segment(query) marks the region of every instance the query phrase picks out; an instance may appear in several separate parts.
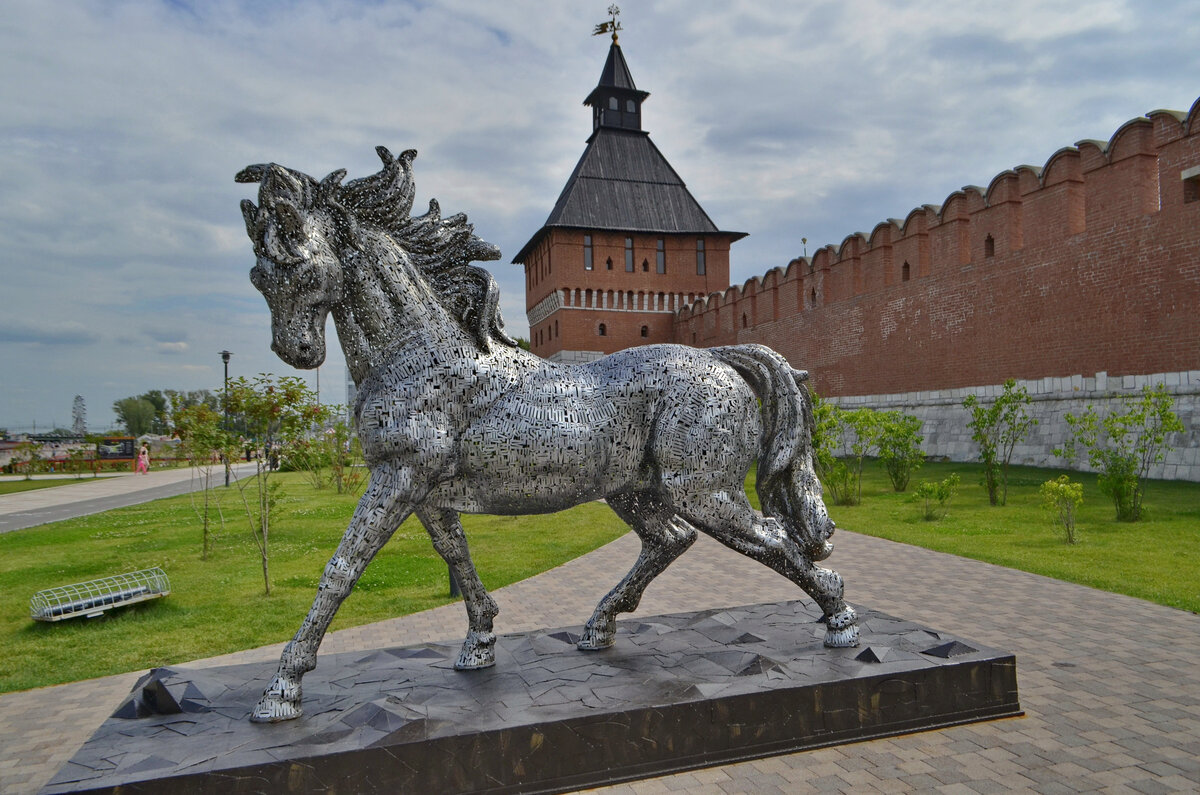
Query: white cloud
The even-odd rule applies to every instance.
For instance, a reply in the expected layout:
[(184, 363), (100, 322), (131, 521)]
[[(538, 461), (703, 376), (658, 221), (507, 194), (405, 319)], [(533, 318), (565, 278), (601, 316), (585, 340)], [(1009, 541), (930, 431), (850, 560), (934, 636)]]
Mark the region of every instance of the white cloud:
[[(421, 150), (416, 165), (419, 210), (434, 195), (447, 213), (466, 211), (482, 237), (501, 246), (505, 258), (493, 264), (510, 332), (525, 334), (523, 276), (508, 260), (543, 222), (592, 130), (582, 100), (595, 84), (607, 52), (607, 39), (588, 37), (603, 8), (581, 18), (579, 4), (472, 0), (432, 3), (97, 0), (13, 0), (0, 17), (0, 174), (0, 281), (5, 301), (0, 330), (0, 424), (18, 428), (68, 418), (74, 394), (86, 395), (92, 425), (105, 423), (112, 400), (151, 388), (219, 388), (223, 370), (217, 351), (234, 350), (230, 373), (293, 372), (270, 353), (268, 310), (246, 278), (252, 259), (237, 204), (254, 192), (231, 179), (246, 164), (273, 160), (318, 176), (344, 166), (353, 178), (377, 171), (376, 144)], [(644, 114), (651, 135), (720, 227), (751, 233), (734, 248), (734, 282), (786, 263), (807, 236), (809, 251), (917, 207), (1025, 161), (1039, 165), (1058, 148), (1085, 137), (1107, 138), (1124, 120), (1155, 107), (1190, 107), (1198, 91), (1200, 21), (1186, 3), (968, 2), (933, 6), (922, 2), (741, 0), (718, 4), (624, 2), (622, 46), (639, 87), (652, 92)], [(331, 345), (322, 392), (342, 379), (340, 351)]]

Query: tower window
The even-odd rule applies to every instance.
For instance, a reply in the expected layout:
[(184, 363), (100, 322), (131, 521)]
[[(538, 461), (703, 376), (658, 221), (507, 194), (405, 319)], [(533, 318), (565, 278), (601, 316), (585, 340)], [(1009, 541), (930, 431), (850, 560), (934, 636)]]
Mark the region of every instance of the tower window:
[(906, 260), (902, 266), (901, 277), (903, 281), (908, 281), (910, 278), (910, 265)]
[(742, 318), (742, 327), (743, 329), (747, 328), (748, 324), (747, 314), (743, 313)]
[(697, 239), (696, 244), (696, 271), (698, 275), (706, 275), (705, 242), (703, 239)]
[(634, 272), (633, 247), (633, 240), (630, 236), (625, 239), (625, 268), (626, 272)]
[(612, 270), (613, 268), (613, 263), (611, 257), (609, 257), (606, 261), (606, 269), (608, 270)]
[(665, 243), (663, 238), (658, 238), (656, 245), (656, 272), (659, 274), (665, 274)]
[(1200, 201), (1200, 166), (1187, 169), (1181, 172), (1181, 176), (1184, 194), (1183, 199), (1184, 203), (1188, 203)]
[(642, 325), (640, 331), (640, 335), (643, 339), (648, 337), (648, 326)]
[(636, 107), (634, 101), (630, 99), (626, 101), (626, 111), (629, 113), (633, 113), (636, 111)]
[(584, 235), (584, 264), (585, 270), (593, 270), (593, 260), (592, 235)]
[(618, 101), (616, 97), (609, 97), (608, 103), (609, 109), (614, 110), (618, 110), (619, 106)]
[(817, 294), (814, 286), (810, 292), (810, 308), (816, 308), (817, 304)]
[(606, 336), (606, 326), (603, 322), (598, 325), (598, 336)]
[(984, 244), (984, 254), (985, 258), (990, 258), (994, 256), (995, 252), (995, 242), (993, 237), (990, 233), (985, 239)]
[(648, 272), (648, 260), (644, 259), (642, 265), (642, 271), (644, 272)]

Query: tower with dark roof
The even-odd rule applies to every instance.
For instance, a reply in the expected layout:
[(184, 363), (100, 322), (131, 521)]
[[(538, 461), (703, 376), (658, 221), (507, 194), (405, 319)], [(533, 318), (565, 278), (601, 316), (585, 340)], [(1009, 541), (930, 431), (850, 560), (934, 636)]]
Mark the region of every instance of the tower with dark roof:
[(532, 351), (554, 361), (583, 362), (632, 346), (673, 340), (673, 315), (679, 307), (729, 286), (729, 245), (745, 234), (719, 230), (642, 127), (642, 104), (650, 94), (637, 88), (615, 36), (599, 82), (583, 102), (592, 109), (593, 129), (584, 152), (541, 229), (525, 245), (512, 261), (525, 268), (527, 309)]

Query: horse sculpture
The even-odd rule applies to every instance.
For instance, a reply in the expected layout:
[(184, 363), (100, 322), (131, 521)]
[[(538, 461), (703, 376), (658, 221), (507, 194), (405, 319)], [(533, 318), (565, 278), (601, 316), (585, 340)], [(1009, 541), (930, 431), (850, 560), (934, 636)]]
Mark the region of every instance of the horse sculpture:
[[(469, 629), (455, 668), (476, 669), (494, 665), (493, 620), (499, 609), (477, 576), (459, 519), (461, 512), (515, 515), (553, 512), (602, 497), (641, 539), (641, 552), (629, 573), (601, 600), (583, 629), (579, 649), (599, 650), (614, 644), (616, 614), (635, 610), (648, 583), (694, 542), (698, 529), (783, 574), (812, 596), (825, 614), (827, 647), (858, 645), (857, 617), (843, 599), (843, 578), (813, 564), (831, 553), (831, 523), (811, 464), (812, 405), (801, 373), (768, 347), (745, 345), (708, 349), (662, 344), (630, 349), (573, 367), (545, 361), (521, 349), (505, 334), (497, 307), (498, 288), (489, 272), (469, 263), (499, 258), (498, 249), (476, 237), (462, 214), (443, 219), (435, 200), (423, 217), (409, 217), (413, 201), (412, 149), (397, 157), (379, 146), (380, 173), (342, 185), (343, 169), (320, 181), (275, 164), (249, 166), (237, 175), (238, 182), (260, 182), (259, 205), (244, 199), (241, 207), (257, 258), (250, 277), (271, 308), (273, 349), (290, 366), (314, 369), (325, 359), (324, 325), (331, 311), (351, 375), (358, 389), (354, 420), (370, 470), (370, 482), (334, 555), (324, 569), (313, 605), (281, 656), (278, 671), (251, 714), (252, 722), (278, 722), (301, 716), (301, 678), (316, 665), (316, 651), (335, 613), (371, 560), (409, 514), (415, 512), (462, 587)], [(744, 480), (755, 458), (762, 515), (752, 509), (744, 492)]]

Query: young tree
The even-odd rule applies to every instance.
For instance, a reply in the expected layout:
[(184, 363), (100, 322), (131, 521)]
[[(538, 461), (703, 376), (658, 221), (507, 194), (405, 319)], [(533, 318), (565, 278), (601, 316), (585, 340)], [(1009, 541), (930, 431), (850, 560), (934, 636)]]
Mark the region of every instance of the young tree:
[(879, 413), (878, 454), (879, 458), (889, 475), (894, 491), (902, 493), (906, 489), (912, 474), (924, 463), (925, 457), (921, 447), (923, 438), (920, 432), (922, 421), (916, 417), (898, 412), (893, 411)]
[(856, 493), (854, 503), (861, 504), (861, 476), (864, 459), (877, 450), (881, 431), (881, 422), (880, 413), (867, 407), (844, 413), (844, 423), (854, 435), (850, 443), (850, 449), (855, 466), (854, 477)]
[(962, 405), (972, 412), (972, 420), (967, 425), (973, 430), (972, 438), (980, 447), (979, 457), (984, 465), (984, 484), (988, 492), (989, 500), (992, 505), (1005, 505), (1007, 497), (1007, 472), (1014, 447), (1027, 436), (1032, 427), (1038, 425), (1038, 420), (1029, 416), (1028, 407), (1032, 401), (1024, 386), (1017, 386), (1016, 381), (1010, 378), (1003, 384), (1003, 393), (985, 408), (974, 395), (967, 396)]
[(252, 480), (256, 488), (256, 508), (251, 508), (245, 494), (246, 480), (238, 480), (238, 487), (243, 499), (252, 533), (259, 548), (266, 594), (270, 593), (268, 546), (271, 510), (282, 495), (278, 484), (269, 478), (282, 448), (300, 438), (316, 426), (323, 424), (329, 411), (317, 402), (316, 396), (301, 379), (260, 374), (252, 381), (240, 377), (230, 382), (224, 397), (227, 409), (240, 417), (252, 436), (263, 447), (264, 453), (257, 461), (256, 473)]
[(824, 400), (812, 393), (815, 427), (812, 438), (814, 449), (814, 467), (824, 489), (833, 503), (839, 505), (852, 504), (854, 495), (852, 488), (850, 469), (839, 456), (844, 446), (846, 426), (843, 420), (844, 412), (835, 405)]
[(203, 500), (201, 509), (196, 508), (193, 491), (193, 508), (202, 519), (202, 560), (207, 560), (210, 536), (210, 504), (214, 502), (223, 523), (219, 501), (213, 500), (213, 470), (221, 458), (227, 459), (232, 452), (232, 440), (222, 427), (223, 416), (206, 403), (195, 403), (174, 409), (172, 416), (174, 431), (181, 441), (182, 451), (192, 467), (199, 473), (203, 484)]
[(956, 495), (960, 479), (957, 473), (953, 473), (941, 482), (934, 482), (923, 480), (916, 487), (911, 499), (923, 503), (923, 518), (927, 521), (933, 521), (946, 515), (947, 507), (952, 498)]
[(1144, 481), (1152, 464), (1162, 461), (1166, 450), (1171, 448), (1165, 441), (1168, 434), (1185, 430), (1173, 409), (1174, 399), (1161, 382), (1155, 388), (1143, 387), (1141, 399), (1125, 399), (1125, 409), (1112, 412), (1101, 418), (1092, 405), (1081, 416), (1067, 415), (1066, 420), (1071, 429), (1069, 439), (1055, 453), (1071, 461), (1075, 460), (1081, 447), (1087, 451), (1089, 465), (1100, 473), (1099, 482), (1101, 491), (1112, 498), (1118, 520), (1131, 522), (1141, 519)]
[(1083, 489), (1082, 484), (1072, 483), (1068, 475), (1062, 475), (1056, 479), (1046, 481), (1041, 486), (1039, 491), (1043, 499), (1043, 507), (1057, 516), (1058, 521), (1065, 528), (1067, 544), (1072, 544), (1076, 543), (1075, 526), (1075, 514), (1078, 507), (1083, 502)]

